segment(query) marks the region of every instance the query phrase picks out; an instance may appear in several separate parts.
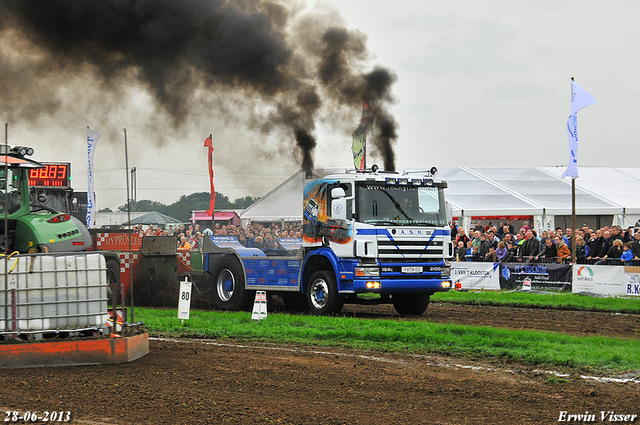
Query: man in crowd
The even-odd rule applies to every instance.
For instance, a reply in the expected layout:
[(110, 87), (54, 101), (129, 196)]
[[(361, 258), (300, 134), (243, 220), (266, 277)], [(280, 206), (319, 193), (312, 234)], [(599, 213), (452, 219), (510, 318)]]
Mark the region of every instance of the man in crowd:
[(486, 233), (480, 233), (480, 238), (479, 255), (481, 259), (480, 261), (483, 261), (488, 253), (489, 253), (491, 247), (491, 243), (488, 239), (488, 234)]
[(544, 246), (535, 257), (535, 260), (538, 260), (542, 258), (545, 259), (543, 262), (548, 263), (554, 261), (557, 254), (557, 247), (553, 239), (547, 237), (545, 240)]
[(500, 241), (500, 239), (495, 236), (495, 232), (491, 230), (487, 232), (487, 239), (492, 247), (495, 248), (497, 248), (497, 246)]
[(506, 236), (509, 235), (511, 236), (511, 240), (513, 240), (513, 236), (512, 232), (509, 231), (509, 227), (505, 225), (501, 228), (502, 230), (502, 234), (499, 236), (502, 241), (505, 241)]
[(477, 230), (475, 231), (474, 232), (474, 237), (472, 240), (472, 245), (477, 247), (479, 251), (480, 247), (481, 241), (481, 232)]
[(505, 245), (510, 242), (510, 243), (514, 244), (515, 242), (514, 238), (515, 239), (513, 235), (509, 233), (505, 233), (503, 238), (502, 241), (505, 242)]
[(461, 241), (463, 242), (465, 247), (466, 247), (467, 243), (470, 239), (469, 238), (465, 233), (465, 231), (462, 227), (458, 227), (458, 232), (456, 238), (456, 244), (457, 246), (457, 242)]
[(525, 240), (522, 245), (519, 258), (521, 262), (528, 262), (532, 261), (539, 252), (539, 242), (537, 238), (535, 238), (533, 233), (530, 228), (525, 234)]
[(573, 236), (573, 232), (571, 228), (569, 227), (567, 227), (565, 231), (564, 241), (565, 243), (571, 252), (572, 246)]
[(604, 236), (602, 230), (598, 229), (590, 242), (590, 256), (586, 258), (589, 260), (599, 260), (603, 258), (607, 253), (609, 249), (610, 245), (608, 240)]
[(624, 239), (624, 237), (621, 231), (621, 229), (618, 225), (614, 225), (611, 229), (611, 242), (615, 239), (619, 239), (623, 242), (625, 242)]
[(632, 251), (634, 260), (640, 260), (640, 229), (635, 232), (634, 239), (632, 243)]

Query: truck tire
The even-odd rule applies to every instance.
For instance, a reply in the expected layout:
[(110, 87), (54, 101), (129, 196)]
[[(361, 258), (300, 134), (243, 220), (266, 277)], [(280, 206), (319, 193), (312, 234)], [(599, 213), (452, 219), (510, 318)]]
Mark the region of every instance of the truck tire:
[(344, 298), (339, 295), (335, 278), (332, 272), (322, 270), (313, 274), (309, 282), (306, 293), (307, 300), (309, 308), (312, 314), (320, 316), (340, 312), (344, 304)]
[(113, 258), (109, 258), (106, 263), (107, 267), (107, 289), (108, 303), (112, 303), (114, 298), (114, 292), (116, 296), (115, 301), (116, 305), (120, 303), (120, 286), (119, 288), (120, 280), (120, 262)]
[(430, 298), (430, 294), (426, 293), (418, 293), (414, 294), (396, 294), (392, 295), (392, 302), (395, 309), (400, 315), (422, 315), (426, 310), (429, 304)]
[(212, 295), (215, 308), (219, 310), (228, 311), (249, 310), (252, 300), (251, 293), (245, 289), (245, 281), (241, 266), (233, 258), (224, 258), (218, 265), (213, 274), (214, 278)]

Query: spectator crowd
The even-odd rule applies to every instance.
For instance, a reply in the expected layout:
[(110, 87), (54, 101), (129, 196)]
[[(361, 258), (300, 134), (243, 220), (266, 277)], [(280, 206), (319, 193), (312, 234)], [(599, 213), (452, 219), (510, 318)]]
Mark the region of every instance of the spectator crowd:
[[(577, 264), (640, 265), (640, 230), (635, 232), (631, 226), (624, 231), (617, 225), (603, 227), (595, 231), (587, 226), (573, 230), (571, 228), (546, 230), (539, 234), (526, 222), (516, 231), (508, 219), (497, 227), (489, 225), (483, 226), (479, 220), (467, 233), (464, 228), (451, 225), (455, 261), (545, 263), (571, 263), (572, 246), (575, 242)], [(151, 225), (145, 230), (139, 225), (133, 227), (142, 236), (176, 236), (178, 250), (202, 251), (203, 235), (233, 236), (243, 246), (264, 249), (275, 249), (282, 248), (277, 241), (281, 238), (302, 238), (302, 223), (274, 223), (266, 225), (254, 222), (245, 228), (236, 225), (216, 223), (214, 229), (206, 228), (201, 231), (199, 224), (168, 225), (165, 229)]]
[(619, 226), (605, 226), (595, 231), (587, 226), (576, 229), (567, 228), (563, 231), (561, 227), (543, 231), (540, 235), (525, 222), (516, 232), (510, 221), (505, 221), (498, 228), (490, 225), (484, 226), (479, 221), (468, 233), (461, 227), (452, 224), (452, 239), (455, 247), (454, 256), (455, 261), (516, 262), (531, 263), (572, 263), (572, 247), (575, 242), (576, 262), (580, 264), (630, 265), (640, 266), (640, 231), (633, 232), (633, 226), (623, 231)]

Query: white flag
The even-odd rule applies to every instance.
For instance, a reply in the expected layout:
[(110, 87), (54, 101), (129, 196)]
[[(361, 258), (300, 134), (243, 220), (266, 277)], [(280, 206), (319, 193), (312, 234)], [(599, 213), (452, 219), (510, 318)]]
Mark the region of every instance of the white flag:
[(576, 83), (572, 79), (572, 88), (571, 111), (567, 121), (567, 129), (569, 136), (570, 158), (569, 165), (561, 177), (562, 178), (569, 176), (573, 179), (578, 177), (577, 159), (578, 143), (577, 118), (577, 112), (587, 106), (589, 106), (597, 103), (593, 97), (585, 91)]
[(96, 207), (94, 195), (93, 174), (93, 163), (96, 144), (100, 137), (100, 134), (87, 127), (87, 136), (88, 158), (88, 179), (87, 202), (86, 225), (90, 228), (94, 227), (95, 223)]

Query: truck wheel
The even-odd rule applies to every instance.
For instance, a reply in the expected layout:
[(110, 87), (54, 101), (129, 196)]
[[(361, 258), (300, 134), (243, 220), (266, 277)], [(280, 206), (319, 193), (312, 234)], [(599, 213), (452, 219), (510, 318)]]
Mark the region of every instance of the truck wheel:
[(415, 294), (396, 294), (392, 295), (392, 302), (395, 309), (400, 315), (422, 315), (426, 310), (429, 304), (430, 298), (430, 294), (424, 293), (419, 293)]
[(344, 298), (338, 294), (336, 282), (333, 273), (326, 271), (317, 271), (310, 279), (306, 294), (308, 305), (312, 314), (321, 316), (340, 312), (344, 304)]
[(108, 259), (106, 263), (107, 267), (107, 289), (108, 303), (113, 302), (114, 293), (116, 294), (115, 301), (116, 305), (120, 303), (120, 292), (119, 288), (120, 278), (120, 264), (118, 260), (111, 258), (113, 259)]
[(252, 299), (250, 294), (245, 288), (244, 275), (240, 266), (233, 259), (225, 258), (218, 265), (214, 273), (213, 296), (213, 302), (216, 309), (220, 310), (229, 311), (246, 310), (250, 308)]

